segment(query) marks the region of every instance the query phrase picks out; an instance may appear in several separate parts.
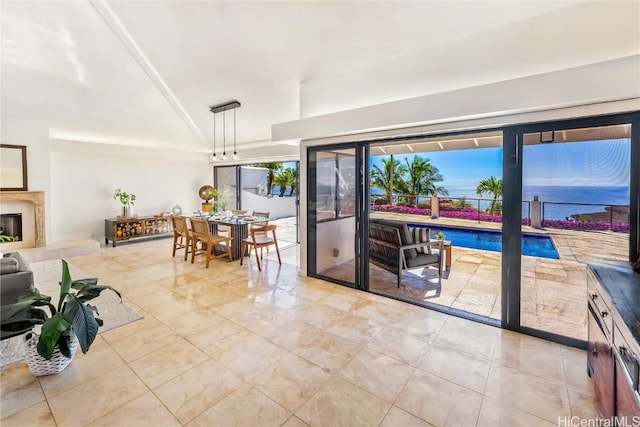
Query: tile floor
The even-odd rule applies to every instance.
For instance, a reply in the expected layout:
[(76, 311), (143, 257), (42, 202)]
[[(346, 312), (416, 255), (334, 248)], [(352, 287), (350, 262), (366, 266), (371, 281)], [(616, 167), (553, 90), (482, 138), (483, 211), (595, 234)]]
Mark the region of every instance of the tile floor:
[(170, 256), (171, 240), (163, 239), (102, 248), (99, 253), (69, 258), (74, 267), (119, 289), (127, 302), (145, 318), (100, 334), (88, 354), (78, 353), (68, 369), (56, 376), (35, 378), (23, 361), (9, 366), (0, 374), (2, 426), (220, 426), (450, 426), (556, 426), (560, 417), (592, 418), (597, 415), (591, 381), (586, 374), (586, 352), (473, 322), (299, 275), (297, 271), (295, 247), (283, 252), (283, 266), (270, 258), (260, 274), (254, 260), (243, 265), (216, 259), (208, 270), (200, 258), (194, 265)]

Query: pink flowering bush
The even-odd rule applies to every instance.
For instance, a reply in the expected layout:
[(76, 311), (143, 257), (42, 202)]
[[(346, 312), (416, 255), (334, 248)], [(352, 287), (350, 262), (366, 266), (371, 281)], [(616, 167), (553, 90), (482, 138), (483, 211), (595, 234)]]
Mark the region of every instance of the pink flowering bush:
[[(610, 230), (616, 232), (629, 233), (629, 224), (623, 223), (615, 223), (612, 225), (607, 222), (589, 222), (561, 220), (547, 219), (542, 221), (542, 226), (549, 228), (582, 231), (606, 231)], [(440, 211), (440, 217), (492, 222), (502, 222), (502, 215), (492, 215), (481, 213), (472, 208), (465, 208), (464, 210), (456, 211)], [(392, 212), (427, 216), (431, 216), (431, 209), (416, 208), (405, 206), (386, 205), (372, 206), (372, 211), (385, 212)], [(522, 225), (530, 225), (530, 218), (522, 218)]]

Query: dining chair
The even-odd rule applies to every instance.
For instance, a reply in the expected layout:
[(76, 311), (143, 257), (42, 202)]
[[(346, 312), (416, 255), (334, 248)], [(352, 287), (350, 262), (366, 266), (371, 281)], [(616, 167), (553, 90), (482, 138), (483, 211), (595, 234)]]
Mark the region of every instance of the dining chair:
[[(270, 215), (270, 212), (265, 212), (253, 211), (252, 216), (255, 217), (262, 218), (266, 218), (268, 219)], [(250, 224), (250, 230), (262, 227), (265, 225), (268, 225), (269, 221), (260, 221), (262, 222), (258, 222)], [(266, 235), (266, 232), (262, 233), (262, 234)]]
[(191, 244), (192, 238), (189, 221), (187, 217), (173, 215), (171, 218), (172, 222), (173, 232), (174, 235), (172, 256), (175, 257), (177, 249), (185, 249), (184, 260), (187, 261), (188, 254), (191, 250)]
[[(267, 248), (271, 245), (275, 245), (277, 255), (279, 264), (282, 264), (275, 231), (278, 225), (263, 225), (265, 226), (255, 228), (250, 230), (250, 236), (242, 240), (242, 247), (240, 265), (242, 265), (247, 248), (249, 249), (248, 255), (250, 256), (252, 248), (255, 251), (256, 259), (259, 271), (261, 271), (261, 260), (263, 253), (263, 248)], [(272, 237), (268, 237), (268, 232), (271, 232)], [(258, 249), (260, 249), (260, 255), (258, 255)]]
[[(233, 255), (231, 249), (232, 236), (224, 236), (211, 233), (207, 219), (191, 219), (193, 239), (192, 237), (191, 263), (193, 264), (196, 255), (205, 254), (206, 256), (206, 268), (208, 268), (211, 257), (212, 258), (228, 257), (229, 261), (233, 261)], [(226, 250), (218, 254), (217, 246), (223, 244), (224, 244)], [(200, 243), (200, 247), (198, 247), (198, 243)]]

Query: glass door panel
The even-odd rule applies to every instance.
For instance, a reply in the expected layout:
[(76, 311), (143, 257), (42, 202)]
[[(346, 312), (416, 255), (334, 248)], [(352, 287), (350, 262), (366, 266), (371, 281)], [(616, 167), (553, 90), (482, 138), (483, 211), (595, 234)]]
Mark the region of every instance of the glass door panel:
[(321, 277), (325, 277), (352, 286), (356, 286), (357, 268), (355, 248), (356, 244), (356, 226), (355, 203), (357, 190), (356, 169), (356, 148), (310, 151), (309, 156), (310, 185), (309, 200), (309, 219), (311, 272)]
[(586, 265), (593, 257), (628, 261), (629, 249), (631, 124), (554, 130), (523, 134), (522, 189), (523, 212), (520, 322), (522, 326), (581, 340), (587, 340), (587, 313), (585, 307), (586, 283)]
[[(437, 241), (439, 232), (445, 241), (441, 260), (443, 272), (440, 279), (437, 266), (405, 268), (398, 285), (397, 273), (390, 270), (382, 259), (375, 260), (372, 251), (372, 236), (370, 240), (369, 289), (374, 292), (428, 306), (433, 304), (496, 319), (501, 319), (501, 292), (502, 168), (503, 138), (501, 130), (407, 140), (400, 142), (378, 143), (371, 146), (370, 169), (370, 226), (381, 221), (395, 221), (406, 225), (413, 243), (417, 236)], [(412, 263), (418, 255), (405, 251), (406, 263)]]
[(218, 199), (219, 201), (219, 210), (233, 210), (238, 208), (236, 173), (237, 166), (228, 166), (224, 167), (215, 167), (216, 177), (215, 183), (220, 195)]

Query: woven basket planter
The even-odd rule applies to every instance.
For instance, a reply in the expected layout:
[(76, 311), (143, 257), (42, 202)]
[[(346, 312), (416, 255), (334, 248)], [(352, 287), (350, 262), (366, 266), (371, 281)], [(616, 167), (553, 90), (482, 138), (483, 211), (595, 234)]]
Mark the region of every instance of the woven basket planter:
[(25, 359), (33, 375), (38, 376), (57, 374), (61, 372), (70, 364), (79, 344), (77, 337), (73, 334), (70, 347), (72, 357), (68, 358), (62, 354), (56, 345), (52, 358), (49, 360), (44, 359), (37, 351), (37, 344), (39, 336), (33, 332), (25, 334)]

